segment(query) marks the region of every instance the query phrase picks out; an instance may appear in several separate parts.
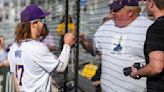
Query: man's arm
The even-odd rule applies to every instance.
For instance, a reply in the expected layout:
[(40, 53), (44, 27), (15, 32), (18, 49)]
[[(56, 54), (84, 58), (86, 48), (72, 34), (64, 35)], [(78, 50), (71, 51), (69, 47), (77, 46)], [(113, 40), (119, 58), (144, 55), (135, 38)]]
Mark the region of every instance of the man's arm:
[(137, 76), (145, 77), (149, 76), (153, 76), (158, 74), (161, 73), (164, 68), (164, 51), (152, 51), (149, 55), (149, 64), (148, 64), (144, 67), (138, 70), (136, 68), (132, 67), (132, 71), (131, 76), (135, 78)]
[(1, 64), (0, 62), (0, 67), (9, 67), (9, 62), (6, 58)]
[(64, 72), (64, 71), (66, 68), (68, 64), (70, 54), (70, 50), (73, 45), (74, 45), (75, 41), (75, 37), (73, 33), (67, 33), (64, 38), (64, 44), (63, 49), (59, 57), (59, 64), (56, 69), (57, 72)]
[(94, 41), (93, 43), (93, 38), (90, 38), (85, 36), (81, 36), (81, 43), (83, 48), (93, 56), (96, 56), (98, 53), (99, 52), (93, 45)]

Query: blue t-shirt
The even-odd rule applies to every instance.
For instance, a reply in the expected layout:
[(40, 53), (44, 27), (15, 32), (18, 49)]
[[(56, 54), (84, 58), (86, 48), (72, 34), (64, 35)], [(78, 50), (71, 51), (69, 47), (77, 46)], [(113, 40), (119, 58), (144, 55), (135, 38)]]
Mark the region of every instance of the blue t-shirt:
[(7, 58), (7, 54), (5, 50), (3, 49), (1, 50), (0, 51), (0, 63), (1, 63)]

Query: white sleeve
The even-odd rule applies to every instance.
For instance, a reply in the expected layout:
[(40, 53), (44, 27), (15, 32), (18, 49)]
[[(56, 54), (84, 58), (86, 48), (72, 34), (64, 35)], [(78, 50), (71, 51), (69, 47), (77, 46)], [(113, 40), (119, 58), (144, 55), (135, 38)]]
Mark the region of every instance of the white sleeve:
[(64, 71), (68, 63), (70, 51), (70, 47), (68, 45), (64, 45), (63, 49), (60, 56), (59, 57), (58, 59), (54, 54), (53, 54), (50, 52), (46, 45), (36, 45), (32, 47), (34, 48), (33, 49), (31, 53), (30, 51), (32, 50), (28, 50), (31, 48), (27, 47), (26, 50), (26, 51), (31, 58), (32, 58), (35, 63), (36, 63), (42, 68), (46, 71), (50, 73), (56, 69), (58, 71)]
[(11, 54), (14, 52), (10, 51), (9, 51), (8, 55), (8, 59), (10, 67), (10, 72), (15, 73), (16, 69), (15, 71), (16, 67), (15, 69), (16, 66), (15, 62), (13, 60), (15, 59), (12, 59), (14, 54)]
[[(32, 60), (32, 62), (36, 63), (38, 65), (47, 72), (51, 73), (57, 66), (59, 62), (59, 61), (55, 55), (51, 53), (46, 45), (42, 44), (37, 44), (39, 45), (32, 45), (28, 46), (29, 45), (25, 46), (24, 44), (24, 48), (22, 45), (23, 48), (22, 48), (25, 54), (27, 54)], [(31, 48), (29, 47), (31, 46)]]
[(57, 72), (63, 72), (66, 68), (68, 64), (70, 53), (70, 49), (71, 49), (69, 45), (65, 44), (61, 53), (59, 57), (59, 64), (56, 69)]
[(102, 28), (100, 26), (99, 28), (94, 35), (94, 45), (93, 45), (98, 51), (102, 51), (101, 50), (100, 37), (100, 32), (101, 34)]

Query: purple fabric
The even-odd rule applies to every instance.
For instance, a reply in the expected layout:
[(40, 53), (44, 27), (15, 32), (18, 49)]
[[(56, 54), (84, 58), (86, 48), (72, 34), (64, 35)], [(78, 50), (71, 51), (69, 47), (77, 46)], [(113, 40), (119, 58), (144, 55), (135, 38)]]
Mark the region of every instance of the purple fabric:
[(121, 9), (122, 7), (122, 5), (119, 5), (118, 2), (114, 1), (113, 3), (109, 4), (109, 7), (112, 9)]
[(117, 0), (113, 2), (114, 3), (109, 4), (110, 8), (113, 9), (120, 9), (124, 7), (125, 6), (138, 6), (139, 5), (138, 2), (140, 0)]
[(31, 4), (25, 8), (21, 13), (21, 22), (33, 21), (31, 20), (33, 20), (42, 18), (50, 14), (50, 12), (45, 12), (35, 4)]

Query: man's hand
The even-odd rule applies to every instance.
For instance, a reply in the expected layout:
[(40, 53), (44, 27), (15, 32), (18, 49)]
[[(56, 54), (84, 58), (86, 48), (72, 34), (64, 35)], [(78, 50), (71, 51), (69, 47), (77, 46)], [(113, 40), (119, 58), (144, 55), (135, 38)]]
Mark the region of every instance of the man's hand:
[(96, 80), (98, 81), (95, 81), (92, 83), (94, 87), (96, 87), (100, 85), (100, 80)]
[(137, 67), (136, 69), (133, 65), (131, 68), (132, 72), (131, 72), (130, 76), (135, 79), (139, 79), (140, 78), (137, 73), (138, 69), (137, 71)]
[(67, 33), (66, 35), (65, 33), (64, 42), (64, 43), (69, 45), (71, 48), (75, 43), (75, 37), (74, 33)]

